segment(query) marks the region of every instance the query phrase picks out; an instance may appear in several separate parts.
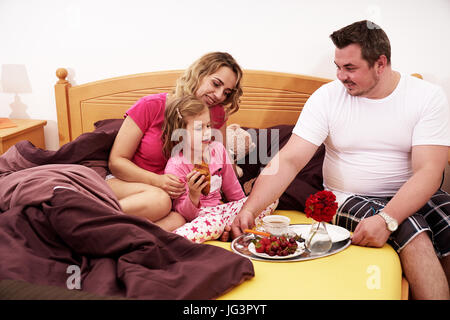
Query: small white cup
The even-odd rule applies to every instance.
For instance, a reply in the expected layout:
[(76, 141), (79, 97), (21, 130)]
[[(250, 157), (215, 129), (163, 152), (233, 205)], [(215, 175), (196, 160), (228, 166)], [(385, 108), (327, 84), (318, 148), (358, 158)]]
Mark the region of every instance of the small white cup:
[(266, 216), (261, 220), (263, 221), (262, 226), (262, 227), (266, 233), (267, 232), (275, 236), (280, 236), (288, 233), (288, 228), (290, 223), (290, 219), (287, 217), (280, 215), (268, 215), (270, 216)]

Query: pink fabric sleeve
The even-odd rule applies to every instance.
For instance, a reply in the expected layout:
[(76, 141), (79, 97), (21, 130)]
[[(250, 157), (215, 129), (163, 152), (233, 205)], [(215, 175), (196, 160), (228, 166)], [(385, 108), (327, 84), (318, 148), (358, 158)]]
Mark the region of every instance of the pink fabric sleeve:
[(232, 163), (228, 156), (228, 154), (222, 144), (218, 144), (222, 146), (222, 155), (223, 159), (225, 159), (222, 171), (222, 180), (223, 178), (222, 186), (222, 190), (226, 197), (227, 201), (236, 201), (241, 199), (245, 197), (243, 190), (237, 178), (234, 170), (231, 164)]
[(173, 201), (173, 210), (179, 213), (185, 218), (187, 222), (189, 222), (195, 219), (198, 215), (199, 209), (201, 208), (196, 207), (192, 202), (189, 197), (189, 194), (190, 193), (186, 192), (178, 198), (174, 200)]
[(181, 214), (188, 222), (196, 218), (198, 214), (199, 208), (195, 206), (192, 202), (189, 197), (189, 191), (186, 176), (190, 171), (187, 165), (182, 162), (179, 157), (173, 157), (168, 160), (165, 170), (165, 174), (175, 174), (185, 185), (185, 190), (187, 191), (178, 198), (173, 200), (173, 209), (177, 212)]
[(162, 128), (164, 121), (164, 116), (166, 99), (167, 93), (162, 93), (160, 94), (154, 94), (146, 96), (140, 99), (126, 112), (126, 116), (130, 117), (133, 120), (143, 133), (141, 140), (133, 156), (132, 160), (137, 166), (157, 174), (163, 174), (167, 161), (167, 160), (162, 151), (162, 139), (161, 141)]
[(138, 126), (144, 134), (147, 130), (147, 129), (156, 118), (156, 114), (157, 108), (147, 107), (152, 104), (152, 100), (147, 96), (140, 99), (126, 112), (125, 116), (130, 116)]
[(216, 105), (209, 108), (212, 127), (212, 128), (216, 129), (220, 129), (226, 122), (226, 116), (225, 111), (223, 105), (218, 104), (220, 105)]

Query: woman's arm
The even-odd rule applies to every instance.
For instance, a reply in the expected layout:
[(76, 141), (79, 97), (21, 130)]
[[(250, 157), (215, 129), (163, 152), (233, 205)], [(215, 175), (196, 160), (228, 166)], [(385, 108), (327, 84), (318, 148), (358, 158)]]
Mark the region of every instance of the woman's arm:
[(110, 153), (109, 162), (109, 169), (114, 176), (122, 180), (130, 182), (140, 182), (156, 186), (161, 186), (159, 175), (141, 168), (131, 161), (139, 145), (143, 136), (143, 132), (141, 130), (131, 117), (126, 117), (116, 137)]

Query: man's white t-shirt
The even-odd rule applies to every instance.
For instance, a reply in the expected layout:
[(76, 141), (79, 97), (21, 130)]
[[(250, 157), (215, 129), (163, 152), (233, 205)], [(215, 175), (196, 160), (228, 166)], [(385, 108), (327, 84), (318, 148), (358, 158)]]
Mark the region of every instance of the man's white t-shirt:
[(412, 145), (450, 145), (450, 112), (448, 102), (442, 89), (435, 85), (408, 75), (402, 75), (396, 89), (384, 99), (371, 99), (349, 95), (343, 84), (337, 80), (324, 85), (313, 93), (306, 103), (294, 129), (293, 133), (318, 146), (324, 143), (327, 148), (323, 166), (324, 187), (334, 192), (340, 205), (350, 195), (354, 194), (385, 197), (394, 195), (398, 190), (412, 175), (411, 158)]

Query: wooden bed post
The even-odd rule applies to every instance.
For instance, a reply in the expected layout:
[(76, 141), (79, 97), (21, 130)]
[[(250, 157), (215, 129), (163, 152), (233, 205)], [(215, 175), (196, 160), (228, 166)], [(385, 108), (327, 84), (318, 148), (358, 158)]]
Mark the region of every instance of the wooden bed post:
[(55, 95), (57, 114), (58, 126), (59, 142), (60, 147), (71, 140), (70, 125), (69, 117), (68, 94), (68, 89), (72, 86), (66, 78), (69, 72), (64, 68), (60, 68), (56, 70), (56, 75), (59, 79), (55, 85)]

